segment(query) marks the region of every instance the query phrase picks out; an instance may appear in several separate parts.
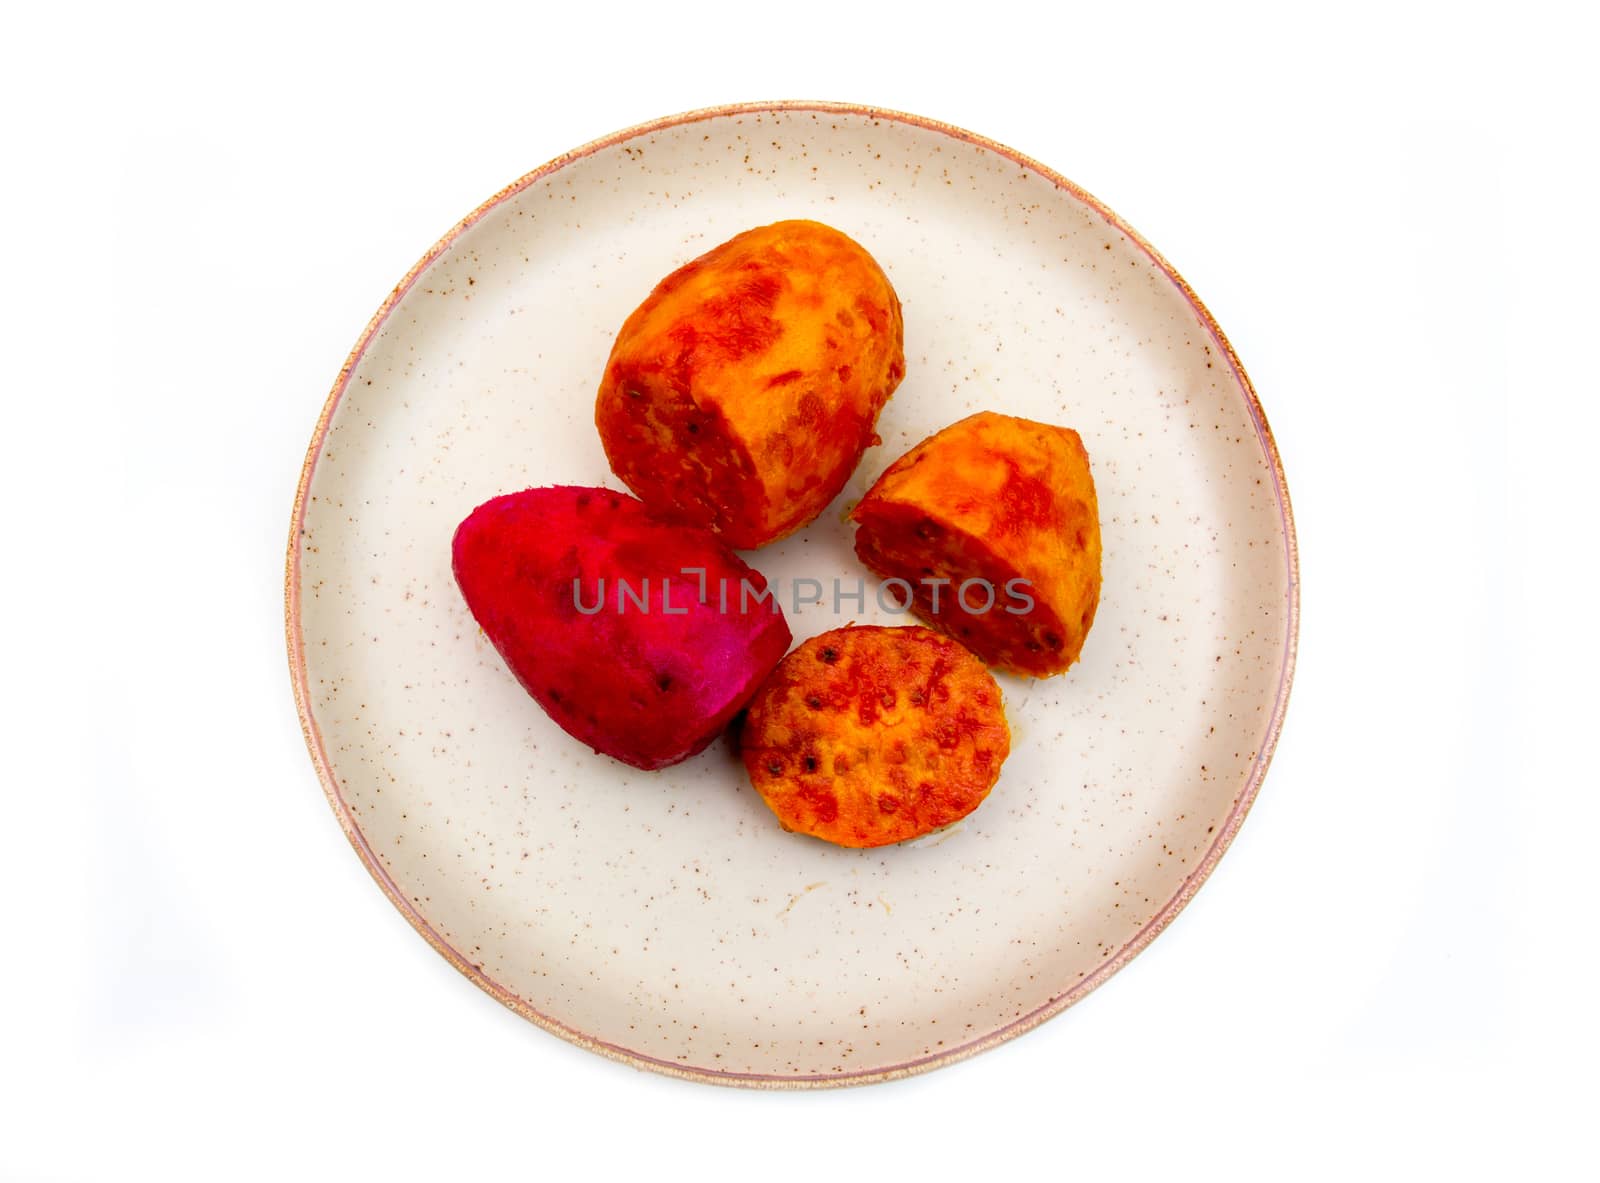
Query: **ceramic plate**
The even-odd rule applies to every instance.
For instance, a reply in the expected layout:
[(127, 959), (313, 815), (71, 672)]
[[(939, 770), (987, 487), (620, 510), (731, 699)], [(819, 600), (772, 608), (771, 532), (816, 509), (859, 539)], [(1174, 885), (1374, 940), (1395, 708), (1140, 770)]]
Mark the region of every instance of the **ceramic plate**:
[[(914, 116), (831, 104), (792, 103), (698, 111), (622, 132), (557, 159), (497, 194), (443, 238), (396, 288), (357, 342), (317, 425), (295, 503), (288, 569), (288, 642), (295, 693), (313, 760), (339, 820), (376, 881), (423, 936), (470, 979), (534, 1023), (590, 1049), (673, 1074), (739, 1084), (837, 1084), (886, 1079), (948, 1063), (1026, 1031), (1101, 984), (1170, 922), (1217, 862), (1257, 793), (1285, 711), (1298, 622), (1295, 544), (1283, 474), (1261, 407), (1221, 330), (1164, 259), (1096, 200), (1049, 169), (981, 137)], [(610, 475), (593, 423), (594, 394), (616, 329), (661, 276), (740, 230), (795, 216), (825, 221), (859, 240), (881, 261), (904, 302), (907, 376), (878, 423), (881, 437), (838, 500), (805, 531), (746, 557), (771, 579), (859, 579), (845, 512), (892, 459), (933, 431), (984, 407), (1077, 428), (1092, 459), (1103, 521), (1105, 590), (1081, 663), (1054, 681), (1002, 678), (1014, 749), (989, 800), (959, 825), (910, 845), (845, 851), (780, 830), (725, 742), (666, 772), (642, 773), (592, 753), (560, 731), (519, 687), (471, 619), (451, 578), (450, 536), (468, 511), (497, 494), (550, 483), (621, 485)], [(797, 641), (838, 624), (909, 622), (829, 594), (788, 613)]]

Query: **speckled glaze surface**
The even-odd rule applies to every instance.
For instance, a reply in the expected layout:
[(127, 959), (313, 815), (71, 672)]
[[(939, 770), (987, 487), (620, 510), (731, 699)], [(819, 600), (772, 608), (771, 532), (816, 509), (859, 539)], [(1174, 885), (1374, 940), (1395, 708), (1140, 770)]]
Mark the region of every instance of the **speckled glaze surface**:
[[(550, 1031), (638, 1066), (734, 1085), (861, 1084), (937, 1067), (1019, 1034), (1084, 996), (1151, 940), (1192, 895), (1225, 849), (1258, 789), (1284, 717), (1299, 613), (1294, 533), (1280, 464), (1258, 402), (1223, 335), (1175, 272), (1112, 213), (1040, 164), (969, 134), (905, 114), (810, 102), (713, 109), (636, 127), (551, 162), (494, 197), (435, 246), (393, 293), (361, 337), (318, 424), (297, 496), (286, 576), (290, 667), (311, 755), (343, 827), (384, 891), (426, 939), (474, 982)], [(855, 852), (780, 831), (726, 743), (663, 773), (640, 773), (580, 747), (539, 712), (480, 634), (453, 586), (449, 540), (457, 522), (497, 493), (551, 483), (618, 485), (592, 425), (600, 370), (621, 321), (662, 275), (741, 229), (794, 216), (838, 226), (873, 251), (903, 299), (908, 375), (878, 424), (884, 443), (870, 450), (842, 496), (808, 529), (746, 558), (782, 583), (866, 577), (869, 596), (835, 613), (831, 593), (788, 613), (797, 641), (844, 622), (902, 623), (871, 597), (874, 585), (853, 554), (845, 515), (867, 485), (911, 444), (979, 408), (1074, 426), (1084, 436), (1098, 486), (1104, 537), (1104, 589), (1096, 626), (1067, 676), (1040, 683), (1002, 676), (1014, 750), (986, 804), (954, 828), (899, 847)]]

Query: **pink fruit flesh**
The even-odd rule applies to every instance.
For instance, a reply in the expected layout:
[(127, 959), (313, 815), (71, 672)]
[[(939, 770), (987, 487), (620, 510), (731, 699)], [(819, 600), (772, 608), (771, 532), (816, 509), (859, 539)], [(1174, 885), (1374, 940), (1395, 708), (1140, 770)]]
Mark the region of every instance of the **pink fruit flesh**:
[[(792, 636), (773, 598), (756, 601), (766, 582), (706, 530), (661, 523), (631, 496), (600, 488), (552, 487), (501, 496), (480, 506), (457, 528), (453, 544), (453, 571), (472, 614), (519, 681), (560, 727), (595, 750), (642, 769), (658, 769), (685, 759), (706, 747), (740, 710), (788, 649)], [(718, 589), (727, 588), (726, 611)]]

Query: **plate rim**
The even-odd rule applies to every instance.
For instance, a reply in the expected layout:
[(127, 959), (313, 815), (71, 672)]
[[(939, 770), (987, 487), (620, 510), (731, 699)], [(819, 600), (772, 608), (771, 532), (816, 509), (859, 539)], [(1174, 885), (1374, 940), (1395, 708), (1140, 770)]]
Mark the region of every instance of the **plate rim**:
[[(799, 99), (741, 102), (694, 109), (626, 127), (563, 153), (506, 185), (450, 228), (403, 276), (369, 320), (341, 368), (324, 403), (302, 465), (291, 516), (285, 571), (285, 630), (290, 679), (304, 740), (324, 793), (346, 837), (380, 889), (419, 934), (468, 980), (524, 1019), (574, 1045), (634, 1067), (697, 1082), (761, 1089), (801, 1089), (862, 1085), (903, 1078), (967, 1059), (1026, 1033), (1086, 997), (1142, 952), (1188, 904), (1229, 848), (1260, 791), (1281, 733), (1297, 662), (1300, 609), (1300, 579), (1297, 535), (1281, 456), (1256, 390), (1226, 335), (1190, 285), (1153, 245), (1092, 194), (1041, 162), (996, 141), (945, 122), (875, 105)], [(1179, 290), (1217, 344), (1242, 392), (1273, 476), (1274, 492), (1283, 527), (1287, 568), (1287, 629), (1278, 687), (1268, 728), (1243, 788), (1204, 856), (1157, 913), (1092, 973), (1027, 1014), (963, 1045), (890, 1066), (852, 1073), (788, 1075), (722, 1071), (660, 1059), (586, 1034), (540, 1011), (486, 974), (439, 934), (413, 906), (380, 863), (341, 794), (310, 701), (301, 610), (301, 545), (310, 485), (333, 417), (359, 362), (393, 310), (420, 277), (460, 235), (508, 199), (572, 163), (629, 140), (679, 126), (728, 117), (809, 112), (887, 120), (935, 132), (994, 153), (1039, 176), (1091, 208), (1146, 255)]]

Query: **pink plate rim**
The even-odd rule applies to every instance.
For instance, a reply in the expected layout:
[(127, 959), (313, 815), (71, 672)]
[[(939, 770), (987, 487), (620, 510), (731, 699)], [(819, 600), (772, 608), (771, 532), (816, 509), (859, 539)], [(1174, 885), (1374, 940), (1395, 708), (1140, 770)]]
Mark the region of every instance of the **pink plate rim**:
[[(455, 968), (498, 1001), (536, 1025), (576, 1045), (631, 1065), (687, 1080), (753, 1088), (808, 1088), (866, 1084), (906, 1077), (962, 1060), (1027, 1032), (1089, 994), (1137, 955), (1173, 920), (1203, 884), (1233, 840), (1260, 790), (1283, 726), (1297, 656), (1300, 601), (1298, 548), (1292, 511), (1280, 454), (1256, 392), (1228, 339), (1189, 285), (1156, 249), (1096, 197), (1036, 160), (987, 138), (939, 121), (875, 106), (812, 100), (782, 100), (721, 105), (672, 115), (614, 132), (555, 158), (494, 194), (441, 237), (398, 283), (372, 317), (342, 367), (322, 409), (302, 467), (292, 513), (285, 576), (286, 642), (295, 702), (308, 750), (325, 794), (345, 834), (379, 887), (424, 939)], [(340, 792), (310, 703), (301, 612), (300, 546), (309, 489), (334, 414), (353, 373), (380, 327), (420, 276), (468, 229), (501, 203), (571, 163), (637, 137), (688, 124), (721, 118), (797, 112), (842, 115), (895, 122), (934, 131), (999, 155), (1040, 176), (1087, 205), (1139, 247), (1178, 288), (1212, 336), (1245, 395), (1263, 452), (1270, 464), (1283, 531), (1288, 579), (1286, 641), (1270, 725), (1243, 789), (1202, 860), (1157, 914), (1094, 972), (1028, 1014), (995, 1031), (954, 1048), (888, 1067), (855, 1073), (790, 1076), (720, 1071), (666, 1061), (594, 1038), (540, 1012), (473, 965), (437, 933), (412, 906), (381, 865)]]

